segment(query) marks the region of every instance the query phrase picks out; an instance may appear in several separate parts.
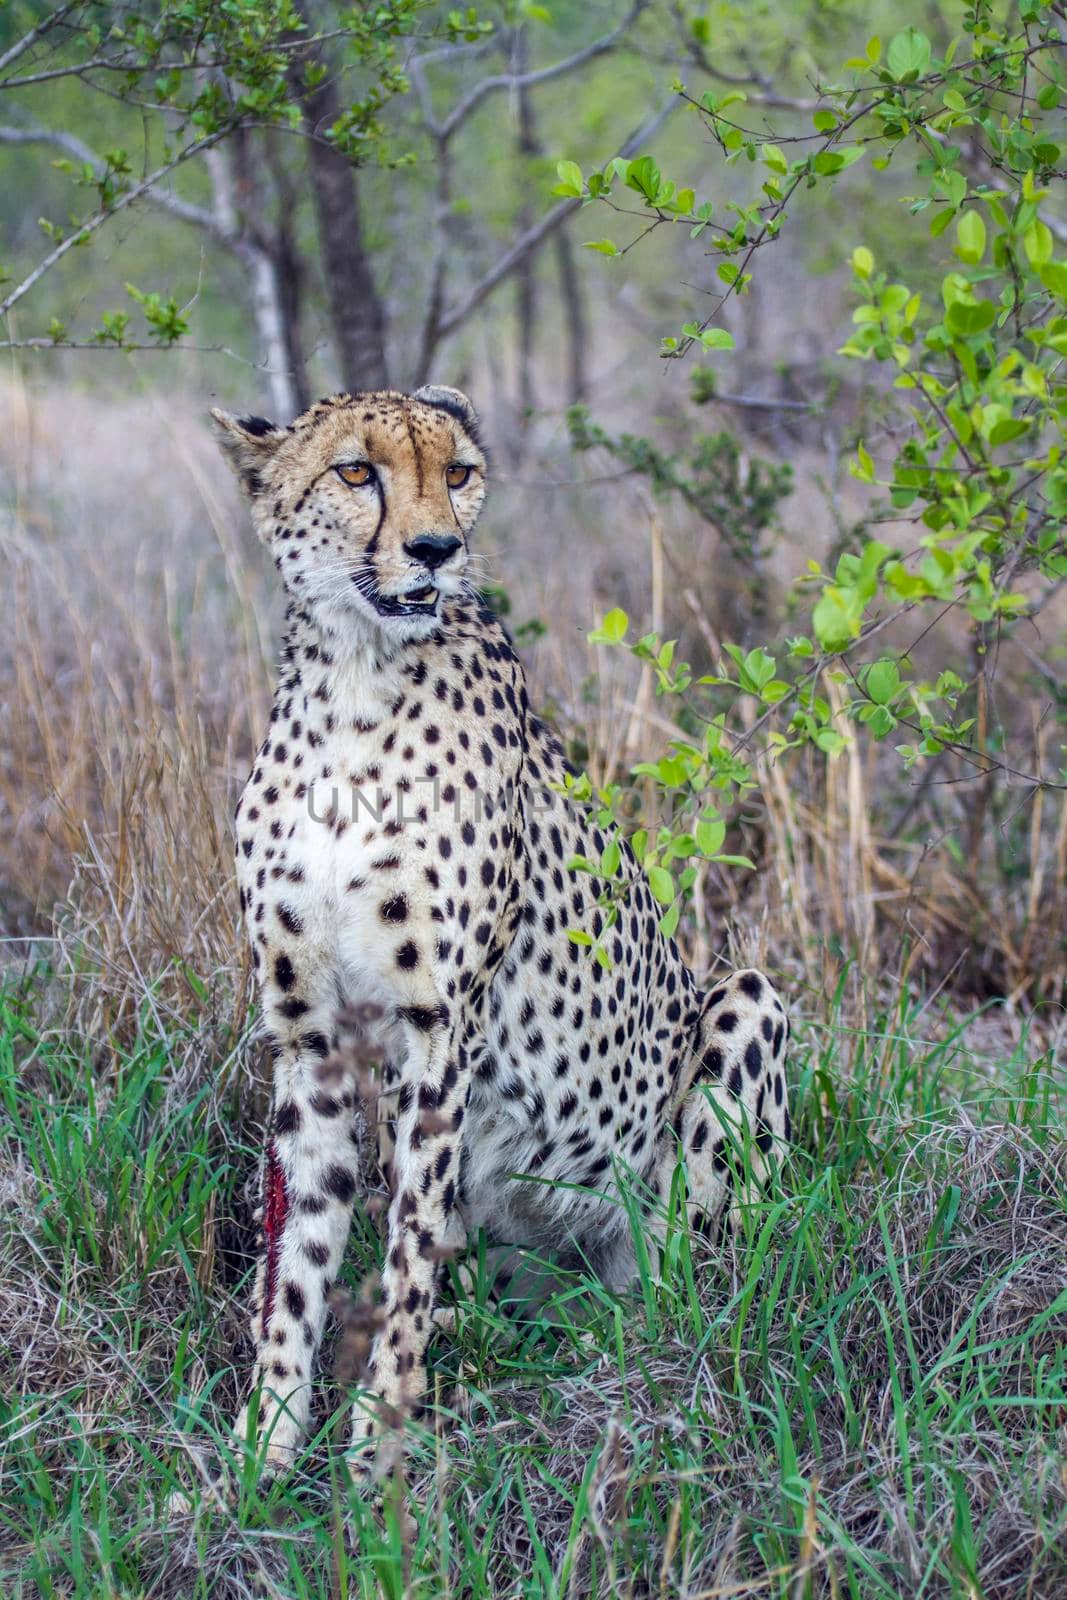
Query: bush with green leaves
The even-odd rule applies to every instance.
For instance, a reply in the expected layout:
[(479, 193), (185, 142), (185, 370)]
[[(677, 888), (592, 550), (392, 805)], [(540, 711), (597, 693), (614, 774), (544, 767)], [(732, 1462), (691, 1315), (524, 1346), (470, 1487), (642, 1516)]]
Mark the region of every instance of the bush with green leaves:
[[(663, 339), (665, 360), (733, 348), (733, 337), (719, 320), (725, 304), (748, 291), (767, 244), (786, 235), (798, 207), (818, 205), (842, 173), (863, 160), (897, 194), (907, 165), (909, 191), (901, 206), (917, 250), (934, 258), (936, 294), (891, 276), (858, 231), (841, 245), (856, 286), (853, 330), (838, 355), (880, 368), (905, 417), (889, 457), (858, 441), (850, 472), (879, 495), (867, 523), (829, 571), (812, 560), (798, 582), (808, 619), (805, 631), (746, 650), (727, 645), (718, 672), (699, 674), (676, 656), (674, 644), (651, 635), (634, 640), (626, 613), (614, 609), (591, 637), (603, 645), (628, 648), (654, 671), (659, 692), (703, 711), (702, 733), (641, 769), (654, 780), (670, 820), (632, 839), (672, 932), (698, 857), (720, 859), (724, 810), (757, 786), (754, 751), (782, 752), (808, 743), (831, 755), (843, 746), (840, 717), (822, 690), (827, 673), (839, 687), (842, 714), (876, 740), (892, 740), (906, 768), (950, 752), (964, 776), (1002, 773), (1040, 788), (1067, 789), (1067, 767), (1032, 772), (1023, 757), (990, 748), (975, 710), (992, 643), (1040, 611), (1067, 580), (1063, 527), (1067, 504), (1067, 227), (1056, 217), (1056, 191), (1067, 174), (1067, 131), (1061, 109), (1067, 60), (1064, 5), (1027, 0), (1009, 8), (978, 0), (941, 52), (913, 25), (886, 41), (875, 37), (817, 92), (807, 127), (772, 136), (749, 125), (743, 88), (697, 96), (677, 83), (726, 165), (752, 174), (752, 196), (717, 213), (711, 201), (669, 177), (648, 156), (584, 175), (573, 161), (560, 162), (558, 193), (582, 196), (589, 208), (639, 216), (637, 243), (661, 228), (683, 226), (713, 263), (718, 287), (711, 313)], [(949, 612), (964, 618), (971, 633), (973, 674), (919, 672), (913, 649)], [(662, 490), (678, 491), (649, 460), (645, 441), (629, 441), (629, 459)], [(575, 792), (598, 803), (605, 821), (619, 821), (617, 795), (580, 779)], [(693, 55), (700, 61), (708, 36), (707, 18), (688, 16)], [(757, 700), (761, 714), (745, 728), (737, 719), (741, 696)], [(630, 248), (600, 237), (589, 247), (611, 260)], [(585, 867), (612, 881), (621, 869), (613, 856)], [(909, 641), (888, 653), (878, 636)]]
[[(219, 146), (248, 130), (300, 131), (303, 100), (330, 70), (318, 50), (329, 43), (343, 66), (347, 89), (335, 121), (315, 134), (355, 165), (371, 160), (397, 166), (414, 160), (410, 152), (393, 150), (383, 114), (389, 103), (411, 89), (400, 51), (420, 31), (449, 43), (477, 40), (488, 27), (471, 7), (440, 12), (433, 0), (392, 0), (386, 5), (340, 8), (335, 17), (298, 0), (166, 0), (154, 6), (75, 0), (41, 14), (41, 7), (24, 3), (0, 6), (0, 98), (13, 123), (0, 130), (0, 144), (52, 143), (73, 153), (54, 162), (90, 200), (59, 223), (43, 216), (38, 223), (51, 248), (22, 278), (0, 263), (0, 319), (6, 318), (69, 251), (86, 247), (110, 220), (146, 196), (158, 197), (167, 184)], [(140, 151), (117, 146), (94, 154), (74, 130), (93, 123), (109, 99), (140, 111), (140, 122), (130, 121), (129, 134), (143, 143)], [(148, 344), (168, 349), (188, 334), (189, 324), (173, 300), (126, 285), (127, 292), (144, 314)], [(9, 342), (135, 347), (127, 311), (113, 311), (86, 335), (72, 336), (64, 321), (53, 318), (45, 336)], [(27, 114), (27, 97), (43, 85), (72, 92), (61, 104), (62, 128), (46, 128)], [(208, 213), (171, 194), (168, 207), (188, 221)], [(228, 231), (224, 216), (209, 218), (216, 233)]]

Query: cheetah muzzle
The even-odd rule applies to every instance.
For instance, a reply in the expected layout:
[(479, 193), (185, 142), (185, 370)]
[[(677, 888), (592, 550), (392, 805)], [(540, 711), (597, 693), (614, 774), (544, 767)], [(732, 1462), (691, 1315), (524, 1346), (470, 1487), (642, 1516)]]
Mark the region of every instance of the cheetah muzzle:
[[(598, 857), (606, 842), (590, 819), (557, 792), (566, 765), (559, 741), (529, 707), (523, 670), (502, 627), (465, 580), (469, 537), (485, 496), (486, 464), (472, 403), (454, 389), (430, 386), (413, 394), (340, 395), (318, 403), (288, 427), (212, 413), (289, 596), (287, 630), (269, 728), (236, 811), (237, 873), (276, 1080), (263, 1172), (262, 1242), (254, 1298), (256, 1415), (261, 1459), (274, 1468), (294, 1460), (309, 1416), (312, 1370), (357, 1191), (359, 1156), (355, 1091), (322, 1075), (349, 1006), (375, 1005), (384, 1019), (385, 1084), (392, 1097), (390, 1194), (380, 1322), (369, 1353), (369, 1395), (353, 1413), (352, 1470), (364, 1473), (384, 1421), (404, 1414), (421, 1394), (441, 1257), (466, 1230), (482, 1228), (504, 1244), (574, 1246), (618, 1287), (633, 1270), (631, 1236), (616, 1185), (624, 1172), (665, 1203), (682, 1152), (691, 1222), (702, 1230), (721, 1221), (733, 1205), (731, 1145), (746, 1127), (753, 1174), (762, 1178), (772, 1147), (790, 1137), (783, 1061), (789, 1024), (770, 982), (755, 970), (735, 973), (704, 994), (658, 926), (659, 911), (632, 856), (633, 891), (609, 940), (609, 969), (567, 938), (568, 929), (603, 932), (590, 881), (567, 872), (571, 856)], [(649, 1231), (661, 1230), (664, 1207), (649, 1203)]]

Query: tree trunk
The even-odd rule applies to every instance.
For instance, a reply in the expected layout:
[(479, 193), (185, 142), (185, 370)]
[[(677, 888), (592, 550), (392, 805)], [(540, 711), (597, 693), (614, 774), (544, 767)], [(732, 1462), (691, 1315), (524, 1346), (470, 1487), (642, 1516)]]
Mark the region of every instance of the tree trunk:
[(215, 212), (221, 226), (231, 234), (230, 247), (247, 269), (254, 321), (262, 351), (262, 366), (268, 380), (272, 418), (283, 425), (306, 408), (307, 385), (298, 325), (299, 311), (294, 283), (285, 284), (284, 266), (280, 263), (277, 237), (265, 233), (257, 220), (265, 214), (262, 189), (249, 145), (249, 130), (238, 128), (224, 150), (210, 152), (208, 165), (213, 184)]
[(588, 322), (584, 288), (570, 237), (564, 228), (556, 236), (556, 255), (564, 313), (563, 324), (566, 347), (567, 378), (566, 389), (568, 406), (580, 403), (586, 395), (588, 379), (587, 373)]
[(268, 157), (275, 194), (276, 216), (272, 253), (283, 322), (283, 331), (297, 414), (308, 409), (312, 400), (301, 321), (305, 272), (296, 237), (294, 223), (297, 201), (291, 174), (288, 170), (273, 134), (268, 134)]
[[(529, 427), (536, 404), (533, 374), (537, 307), (536, 257), (532, 253), (522, 261), (517, 271), (517, 332), (518, 406), (517, 431), (514, 452), (514, 464), (519, 465), (525, 452)], [(528, 192), (525, 176), (532, 158), (541, 154), (534, 108), (529, 88), (520, 88), (517, 93), (518, 130), (517, 151), (520, 162), (520, 184), (522, 192)], [(528, 70), (529, 53), (526, 30), (520, 25), (515, 37), (511, 69), (517, 77)], [(532, 223), (532, 212), (525, 202), (520, 208), (515, 233), (522, 235)]]
[[(328, 71), (314, 87), (306, 84), (303, 67), (312, 56), (310, 52), (296, 52), (291, 75), (309, 136), (308, 160), (316, 213), (322, 265), (328, 296), (336, 356), (343, 385), (352, 392), (388, 387), (385, 311), (377, 291), (363, 239), (356, 174), (349, 160), (325, 140), (328, 130), (339, 118), (342, 108), (336, 82)], [(313, 6), (309, 0), (298, 0), (296, 7), (311, 33), (314, 29)]]
[(289, 350), (286, 338), (286, 320), (274, 262), (268, 253), (250, 242), (241, 244), (239, 251), (248, 264), (255, 322), (263, 347), (264, 365), (269, 384), (273, 419), (283, 425), (305, 408), (301, 401), (290, 364)]

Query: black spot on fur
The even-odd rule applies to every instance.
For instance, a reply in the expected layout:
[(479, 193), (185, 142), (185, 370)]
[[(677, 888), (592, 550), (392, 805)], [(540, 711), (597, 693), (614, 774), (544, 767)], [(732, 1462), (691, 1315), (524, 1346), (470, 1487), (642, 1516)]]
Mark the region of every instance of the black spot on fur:
[(286, 1101), (279, 1106), (274, 1116), (274, 1132), (281, 1134), (289, 1134), (299, 1130), (301, 1123), (301, 1113), (299, 1108), (293, 1101)]
[(238, 425), (243, 431), (256, 437), (262, 437), (277, 430), (275, 424), (260, 416), (248, 416), (238, 419)]
[(345, 1204), (353, 1199), (355, 1192), (355, 1181), (351, 1173), (341, 1165), (331, 1165), (326, 1171), (322, 1179), (324, 1191)]

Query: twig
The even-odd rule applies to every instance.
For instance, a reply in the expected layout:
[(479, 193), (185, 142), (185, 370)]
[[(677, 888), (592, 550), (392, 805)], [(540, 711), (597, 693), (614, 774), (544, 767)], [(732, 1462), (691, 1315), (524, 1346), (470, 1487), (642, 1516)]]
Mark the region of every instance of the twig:
[(709, 395), (704, 403), (711, 404), (719, 403), (734, 407), (754, 410), (777, 411), (783, 410), (810, 413), (817, 413), (825, 409), (817, 402), (804, 402), (716, 392)]
[(138, 184), (117, 199), (114, 204), (97, 212), (52, 250), (0, 303), (0, 316), (6, 315), (59, 260), (90, 237), (107, 221), (118, 214), (147, 193), (163, 178), (200, 152), (212, 147), (230, 130), (223, 128), (195, 141), (172, 160), (162, 165)]
[(502, 74), (482, 79), (439, 125), (431, 126), (431, 132), (447, 141), (488, 95), (501, 90), (513, 91), (533, 87), (571, 72), (613, 49), (647, 7), (651, 0), (635, 0), (629, 11), (616, 27), (565, 59), (545, 67), (521, 74)]
[[(91, 167), (97, 179), (106, 173), (106, 164), (91, 148), (75, 135), (66, 131), (37, 125), (26, 127), (0, 125), (0, 144), (48, 144), (65, 151), (75, 159)], [(210, 210), (187, 201), (165, 190), (152, 189), (146, 192), (146, 198), (162, 209), (209, 232), (224, 245), (233, 246), (237, 233), (225, 227), (218, 216)]]
[[(482, 277), (468, 293), (464, 300), (441, 318), (438, 329), (437, 343), (446, 338), (464, 323), (501, 282), (533, 251), (537, 249), (583, 202), (582, 198), (565, 199), (517, 240)], [(624, 142), (618, 152), (619, 157), (628, 157), (638, 147), (653, 136), (677, 107), (678, 97), (672, 97), (654, 116)]]
[[(0, 57), (0, 73), (15, 62), (42, 37), (66, 17), (74, 7), (73, 2), (62, 5), (44, 18), (24, 35)], [(0, 88), (8, 86), (0, 84)]]

